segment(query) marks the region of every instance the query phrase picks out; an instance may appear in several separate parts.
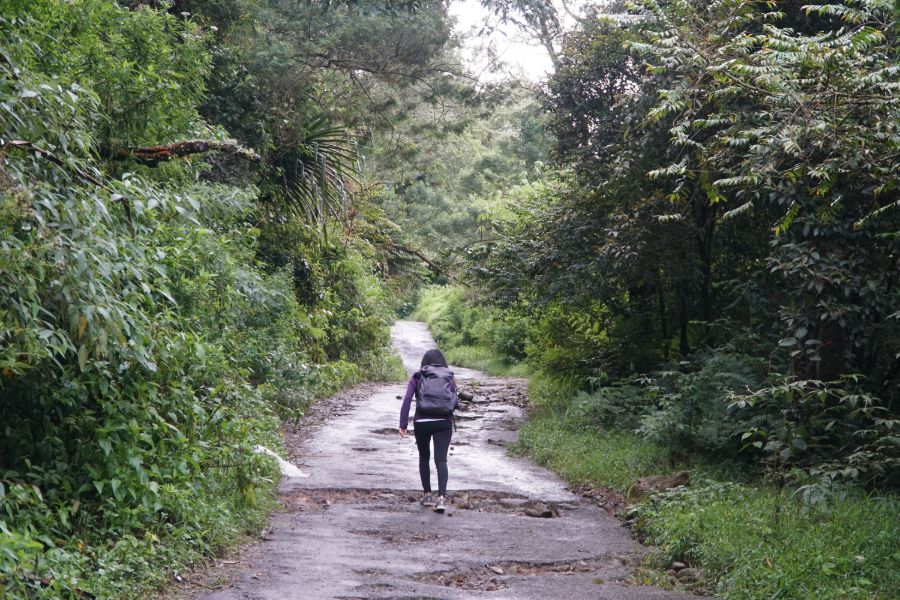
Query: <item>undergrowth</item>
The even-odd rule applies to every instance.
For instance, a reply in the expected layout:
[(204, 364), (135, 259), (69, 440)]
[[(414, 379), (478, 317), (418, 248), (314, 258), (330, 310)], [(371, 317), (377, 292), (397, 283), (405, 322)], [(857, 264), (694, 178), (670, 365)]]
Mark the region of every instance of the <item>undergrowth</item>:
[(617, 431), (600, 432), (577, 428), (562, 415), (548, 410), (543, 410), (533, 415), (519, 433), (519, 439), (515, 449), (517, 453), (530, 456), (535, 462), (552, 470), (560, 475), (573, 486), (595, 486), (610, 487), (622, 492), (626, 491), (635, 478), (669, 471), (665, 451), (658, 446), (644, 442), (632, 433)]
[(457, 287), (433, 286), (422, 290), (419, 304), (411, 318), (426, 322), (449, 362), (458, 366), (476, 369), (495, 376), (507, 376), (526, 377), (531, 371), (524, 361), (524, 328), (498, 311), (484, 307), (472, 306), (466, 302), (464, 289)]
[[(259, 191), (251, 183), (231, 184), (207, 176), (203, 161), (174, 161), (152, 167), (103, 159), (124, 148), (226, 133), (203, 123), (197, 110), (212, 57), (198, 25), (164, 10), (136, 9), (104, 0), (0, 2), (0, 131), (5, 139), (24, 140), (47, 153), (0, 150), (0, 598), (137, 598), (154, 590), (191, 562), (260, 529), (273, 505), (278, 472), (272, 460), (253, 451), (258, 443), (280, 452), (279, 421), (300, 417), (311, 401), (369, 377), (397, 379), (400, 361), (385, 353), (393, 305), (368, 256), (355, 244), (327, 242), (316, 229), (273, 216), (271, 203), (262, 208)], [(122, 113), (120, 102), (133, 102), (141, 109)]]
[(900, 586), (900, 522), (897, 518), (900, 507), (894, 496), (852, 494), (834, 499), (826, 505), (811, 507), (785, 491), (781, 493), (769, 486), (753, 486), (708, 480), (660, 494), (637, 509), (638, 529), (647, 536), (646, 541), (660, 547), (663, 567), (676, 560), (700, 566), (706, 571), (718, 596), (726, 600), (755, 600), (760, 598), (879, 599), (895, 598)]
[(812, 505), (791, 488), (778, 489), (740, 471), (734, 472), (727, 464), (694, 459), (687, 465), (674, 462), (667, 447), (634, 433), (611, 427), (591, 427), (572, 406), (577, 406), (577, 396), (569, 384), (543, 376), (533, 376), (528, 387), (533, 412), (513, 449), (558, 473), (573, 486), (610, 487), (624, 494), (637, 478), (668, 473), (686, 466), (692, 470), (692, 485), (657, 494), (631, 509), (637, 531), (647, 543), (657, 546), (660, 551), (653, 560), (659, 574), (676, 560), (702, 569), (704, 585), (725, 600), (755, 600), (761, 598), (874, 599), (896, 598), (900, 583), (900, 505), (895, 495), (864, 494), (858, 490), (837, 488), (827, 500)]

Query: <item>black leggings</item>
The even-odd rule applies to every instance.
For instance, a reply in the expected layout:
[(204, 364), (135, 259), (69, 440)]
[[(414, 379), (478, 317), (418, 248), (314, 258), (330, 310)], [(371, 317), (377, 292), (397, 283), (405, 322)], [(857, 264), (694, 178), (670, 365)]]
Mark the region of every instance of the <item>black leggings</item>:
[(439, 496), (446, 496), (448, 476), (447, 457), (452, 435), (452, 422), (448, 420), (421, 422), (415, 422), (414, 434), (419, 454), (419, 471), (424, 492), (431, 493), (430, 472), (430, 439), (434, 437), (434, 446), (435, 462), (438, 478)]

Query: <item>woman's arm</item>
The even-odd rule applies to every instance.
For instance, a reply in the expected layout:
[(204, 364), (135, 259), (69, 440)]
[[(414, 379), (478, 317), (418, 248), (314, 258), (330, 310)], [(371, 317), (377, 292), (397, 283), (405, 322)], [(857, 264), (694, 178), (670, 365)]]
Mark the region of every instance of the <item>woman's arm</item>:
[(411, 405), (411, 401), (417, 385), (417, 379), (418, 372), (410, 378), (400, 411), (400, 421), (399, 426), (400, 430), (406, 430), (408, 425), (409, 413)]

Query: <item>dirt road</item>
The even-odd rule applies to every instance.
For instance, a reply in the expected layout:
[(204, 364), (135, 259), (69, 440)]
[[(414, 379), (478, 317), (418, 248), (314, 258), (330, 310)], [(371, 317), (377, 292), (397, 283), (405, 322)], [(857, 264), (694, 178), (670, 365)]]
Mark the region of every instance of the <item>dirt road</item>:
[[(412, 437), (400, 438), (396, 431), (403, 385), (363, 386), (320, 407), (325, 411), (320, 427), (306, 427), (296, 439), (289, 439), (293, 461), (312, 477), (283, 481), (280, 497), (287, 510), (274, 516), (269, 533), (234, 562), (223, 589), (199, 596), (208, 600), (365, 598), (494, 599), (673, 599), (691, 596), (625, 583), (629, 573), (645, 551), (615, 519), (586, 500), (572, 495), (555, 475), (526, 461), (508, 456), (504, 445), (513, 440), (523, 419), (524, 381), (490, 378), (468, 369), (454, 369), (462, 387), (476, 394), (460, 413), (449, 460), (451, 499), (455, 506), (442, 516), (420, 506), (416, 450)], [(408, 370), (415, 370), (424, 351), (435, 345), (424, 324), (398, 321), (393, 330), (394, 342)]]

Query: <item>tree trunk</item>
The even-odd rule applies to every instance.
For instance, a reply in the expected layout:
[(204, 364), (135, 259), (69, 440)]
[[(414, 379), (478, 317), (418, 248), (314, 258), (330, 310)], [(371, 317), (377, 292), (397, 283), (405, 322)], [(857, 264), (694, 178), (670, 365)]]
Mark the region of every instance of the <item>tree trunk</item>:
[(663, 357), (666, 362), (669, 358), (670, 335), (668, 329), (665, 301), (661, 269), (657, 269), (657, 296), (661, 338), (664, 342)]
[(678, 320), (680, 337), (679, 342), (679, 354), (683, 357), (690, 355), (690, 349), (688, 337), (688, 331), (689, 315), (687, 299), (684, 290), (679, 290), (678, 296), (679, 310)]

